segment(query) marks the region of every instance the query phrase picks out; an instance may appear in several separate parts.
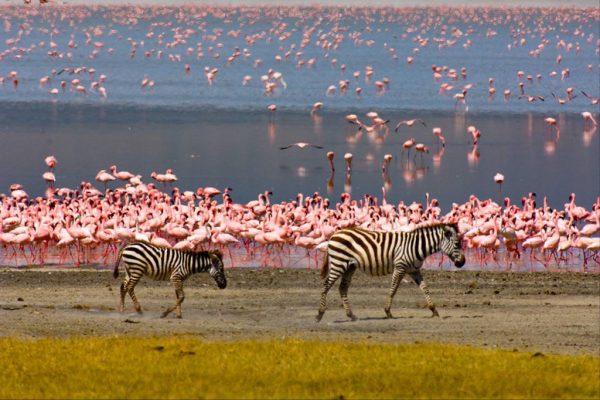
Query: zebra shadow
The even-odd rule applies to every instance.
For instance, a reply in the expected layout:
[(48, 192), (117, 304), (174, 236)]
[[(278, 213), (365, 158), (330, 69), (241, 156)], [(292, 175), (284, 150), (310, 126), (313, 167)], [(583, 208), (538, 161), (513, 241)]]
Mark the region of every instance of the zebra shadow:
[(383, 317), (362, 317), (356, 318), (358, 319), (354, 321), (350, 319), (338, 320), (336, 320), (332, 321), (332, 324), (349, 324), (356, 323), (362, 321), (373, 321), (382, 320), (380, 321), (387, 320), (393, 320), (400, 319), (413, 318), (411, 317), (395, 317), (389, 318), (385, 316), (381, 316)]

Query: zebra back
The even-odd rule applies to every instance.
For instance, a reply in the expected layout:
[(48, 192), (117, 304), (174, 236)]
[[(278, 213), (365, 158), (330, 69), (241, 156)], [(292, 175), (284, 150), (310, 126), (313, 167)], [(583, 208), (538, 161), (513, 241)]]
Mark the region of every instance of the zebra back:
[[(426, 257), (440, 250), (449, 253), (455, 250), (455, 242), (450, 240), (448, 234), (460, 242), (457, 224), (435, 223), (419, 226), (410, 232), (397, 232), (375, 231), (358, 228), (349, 228), (338, 231), (329, 239), (327, 254), (333, 265), (342, 269), (348, 261), (355, 260), (360, 268), (372, 275), (384, 275), (392, 272), (396, 265), (411, 266), (423, 261)], [(327, 275), (326, 267), (325, 264), (321, 274)], [(444, 250), (443, 241), (450, 241)]]
[(136, 272), (147, 275), (158, 280), (167, 280), (175, 269), (179, 269), (182, 276), (186, 277), (194, 273), (208, 271), (212, 265), (212, 258), (216, 256), (220, 259), (223, 256), (217, 251), (202, 251), (198, 252), (174, 249), (155, 245), (145, 241), (137, 241), (126, 245), (121, 249), (115, 265), (114, 276), (118, 277), (118, 267), (123, 260), (131, 272)]

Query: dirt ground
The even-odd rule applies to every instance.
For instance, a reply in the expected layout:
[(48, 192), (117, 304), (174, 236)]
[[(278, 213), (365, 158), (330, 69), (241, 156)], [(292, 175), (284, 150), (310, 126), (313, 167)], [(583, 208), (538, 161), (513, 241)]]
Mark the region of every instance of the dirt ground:
[(160, 313), (176, 299), (169, 282), (156, 282), (145, 278), (137, 285), (136, 292), (144, 310), (142, 317), (134, 313), (130, 298), (126, 299), (126, 311), (122, 314), (117, 311), (119, 287), (123, 274), (116, 281), (109, 270), (81, 269), (0, 269), (0, 336), (26, 338), (110, 335), (133, 336), (189, 335), (212, 340), (227, 340), (293, 337), (320, 340), (353, 340), (396, 343), (433, 342), (454, 343), (551, 353), (600, 355), (600, 275), (576, 273), (525, 273), (457, 271), (423, 271), (441, 318), (433, 318), (418, 287), (412, 283), (403, 282), (394, 300), (393, 319), (385, 319), (383, 308), (391, 277), (369, 277), (359, 272), (355, 274), (348, 297), (359, 320), (348, 321), (342, 308), (336, 283), (328, 295), (328, 310), (320, 323), (314, 323), (322, 285), (318, 270), (240, 268), (227, 270), (229, 282), (228, 289), (219, 290), (207, 273), (194, 276), (185, 283), (185, 297), (182, 320), (173, 315), (161, 320)]

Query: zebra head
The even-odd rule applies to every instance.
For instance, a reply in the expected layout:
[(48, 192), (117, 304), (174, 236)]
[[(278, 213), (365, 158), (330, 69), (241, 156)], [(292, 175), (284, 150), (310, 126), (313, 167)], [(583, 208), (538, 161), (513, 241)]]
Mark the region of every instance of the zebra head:
[(448, 224), (443, 226), (443, 236), (440, 245), (442, 252), (448, 256), (454, 263), (456, 267), (461, 268), (465, 263), (466, 259), (461, 245), (462, 239), (461, 235), (459, 233), (457, 224)]
[(212, 250), (214, 251), (209, 251), (209, 256), (212, 264), (209, 271), (210, 276), (214, 279), (220, 289), (225, 289), (227, 285), (227, 281), (224, 270), (223, 258), (222, 260), (223, 255), (221, 251), (217, 250)]

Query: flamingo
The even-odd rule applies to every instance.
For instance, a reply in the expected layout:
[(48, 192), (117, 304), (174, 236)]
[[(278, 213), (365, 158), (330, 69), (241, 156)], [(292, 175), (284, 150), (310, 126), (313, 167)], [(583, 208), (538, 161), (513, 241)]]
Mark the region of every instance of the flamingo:
[(593, 126), (597, 126), (597, 122), (594, 118), (592, 113), (588, 111), (585, 111), (581, 113), (581, 114), (584, 120), (584, 123), (588, 121), (590, 121), (591, 122)]
[(313, 148), (319, 149), (323, 149), (323, 147), (322, 146), (306, 142), (295, 142), (297, 143), (292, 143), (286, 146), (280, 147), (281, 151), (282, 150), (288, 149), (293, 147), (297, 147), (301, 149), (312, 147)]
[(434, 127), (432, 130), (433, 135), (437, 137), (443, 148), (444, 146), (445, 148), (446, 141), (445, 137), (442, 134), (442, 128), (438, 127)]
[(135, 177), (136, 176), (127, 171), (117, 171), (117, 166), (113, 164), (110, 168), (110, 170), (114, 176), (118, 179), (125, 181), (129, 181), (131, 179)]
[(501, 190), (501, 186), (504, 181), (504, 175), (500, 173), (496, 173), (494, 176), (494, 180), (499, 186), (500, 190)]
[(409, 120), (402, 120), (396, 125), (395, 129), (396, 133), (402, 125), (407, 125), (405, 126), (411, 127), (417, 122), (418, 122), (424, 126), (427, 126), (425, 122), (426, 121), (424, 121), (420, 119), (411, 119)]
[(116, 178), (115, 177), (104, 170), (100, 170), (97, 174), (95, 179), (99, 182), (103, 183), (105, 191), (106, 191), (107, 184), (108, 182), (116, 180)]
[(402, 145), (403, 149), (402, 151), (407, 150), (407, 155), (408, 157), (410, 153), (410, 149), (416, 144), (416, 139), (414, 138), (409, 138), (409, 139), (405, 141)]
[(52, 155), (48, 155), (44, 160), (49, 169), (49, 170), (51, 173), (54, 169), (57, 163), (57, 162), (56, 158)]

